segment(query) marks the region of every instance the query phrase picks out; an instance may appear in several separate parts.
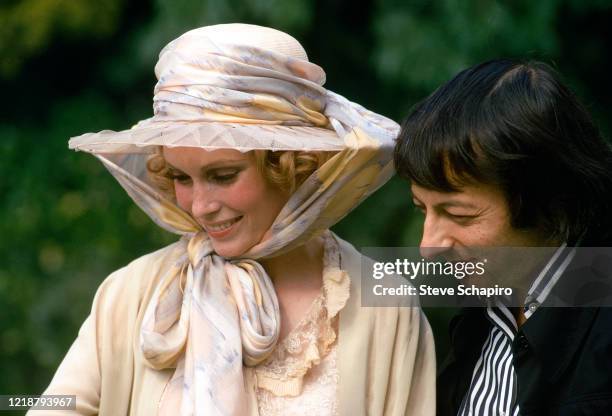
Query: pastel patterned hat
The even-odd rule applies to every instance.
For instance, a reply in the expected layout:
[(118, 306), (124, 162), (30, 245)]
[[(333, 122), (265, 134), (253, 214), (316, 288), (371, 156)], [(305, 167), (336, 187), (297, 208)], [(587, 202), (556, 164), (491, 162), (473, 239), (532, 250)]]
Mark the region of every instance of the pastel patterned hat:
[(368, 111), (323, 88), (326, 76), (322, 68), (308, 61), (306, 53), (298, 41), (289, 35), (275, 29), (245, 24), (221, 24), (191, 30), (168, 44), (161, 52), (155, 70), (158, 81), (154, 90), (154, 115), (128, 130), (118, 132), (108, 131), (84, 134), (70, 140), (70, 148), (95, 153), (124, 153), (151, 152), (151, 146), (192, 146), (210, 149), (229, 148), (245, 151), (256, 149), (337, 151), (344, 147), (341, 139), (360, 116), (366, 119), (363, 128), (386, 131), (391, 138), (396, 134), (396, 125), (391, 121)]

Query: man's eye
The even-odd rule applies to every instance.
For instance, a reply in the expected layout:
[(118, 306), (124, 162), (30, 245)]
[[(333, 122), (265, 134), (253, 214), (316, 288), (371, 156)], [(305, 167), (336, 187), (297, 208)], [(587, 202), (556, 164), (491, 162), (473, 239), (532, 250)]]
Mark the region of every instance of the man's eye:
[(471, 215), (456, 214), (448, 213), (449, 216), (453, 221), (464, 224), (473, 221), (476, 217), (477, 216)]

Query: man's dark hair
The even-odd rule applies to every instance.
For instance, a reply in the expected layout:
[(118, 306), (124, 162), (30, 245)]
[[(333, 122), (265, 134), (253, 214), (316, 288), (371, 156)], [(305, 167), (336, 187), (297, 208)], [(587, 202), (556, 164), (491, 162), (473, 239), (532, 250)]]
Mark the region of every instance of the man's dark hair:
[(492, 60), (464, 70), (416, 106), (404, 122), (395, 147), (394, 162), (399, 175), (425, 188), (445, 192), (457, 191), (464, 185), (474, 182), (498, 186), (505, 193), (511, 214), (511, 224), (516, 228), (539, 228), (554, 238), (594, 245), (607, 243), (612, 232), (612, 150), (602, 137), (585, 109), (549, 66), (543, 63), (508, 60)]

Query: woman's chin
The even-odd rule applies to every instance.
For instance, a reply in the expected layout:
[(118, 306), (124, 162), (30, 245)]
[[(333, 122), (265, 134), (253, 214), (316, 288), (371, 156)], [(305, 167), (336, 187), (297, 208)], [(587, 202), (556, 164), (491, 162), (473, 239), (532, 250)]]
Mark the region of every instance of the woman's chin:
[(214, 250), (219, 256), (227, 258), (232, 257), (236, 257), (236, 255), (240, 254), (235, 249), (224, 244), (219, 244), (221, 245), (215, 244), (213, 242), (213, 246)]
[(212, 238), (212, 243), (214, 251), (220, 256), (227, 258), (238, 257), (247, 252), (250, 247), (248, 244), (237, 242), (222, 242), (216, 241)]

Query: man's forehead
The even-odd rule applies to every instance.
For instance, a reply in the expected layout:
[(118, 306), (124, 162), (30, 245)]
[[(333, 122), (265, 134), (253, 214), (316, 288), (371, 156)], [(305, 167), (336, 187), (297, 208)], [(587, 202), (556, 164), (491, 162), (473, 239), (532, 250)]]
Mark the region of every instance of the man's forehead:
[(466, 185), (455, 192), (444, 192), (422, 187), (413, 183), (411, 186), (411, 191), (414, 199), (418, 202), (425, 203), (429, 205), (466, 207), (471, 208), (480, 207), (483, 203), (496, 202), (504, 199), (503, 194), (498, 190), (492, 186), (481, 184), (474, 184)]

